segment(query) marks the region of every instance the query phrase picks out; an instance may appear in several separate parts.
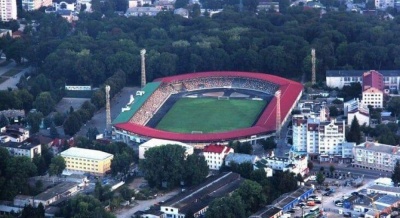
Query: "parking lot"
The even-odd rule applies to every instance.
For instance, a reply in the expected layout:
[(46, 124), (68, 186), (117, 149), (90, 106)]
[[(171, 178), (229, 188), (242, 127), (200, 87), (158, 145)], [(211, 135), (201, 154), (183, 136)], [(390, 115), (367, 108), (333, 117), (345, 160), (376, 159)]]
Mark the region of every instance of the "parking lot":
[[(346, 186), (342, 185), (348, 180), (342, 180), (326, 178), (325, 182), (326, 186), (316, 187), (313, 197), (314, 197), (313, 202), (315, 203), (308, 202), (305, 200), (288, 213), (286, 214), (292, 217), (302, 217), (303, 214), (305, 218), (306, 217), (316, 217), (311, 215), (307, 216), (312, 208), (316, 206), (323, 210), (323, 217), (327, 217), (331, 218), (338, 217), (346, 217), (346, 215), (351, 215), (347, 217), (358, 217), (362, 213), (347, 209), (343, 207), (343, 200), (352, 197), (355, 203), (364, 205), (369, 208), (371, 202), (367, 197), (363, 197), (363, 194), (365, 194), (365, 188), (368, 187), (373, 180), (369, 179), (365, 179), (362, 186), (356, 188), (350, 185), (350, 183)], [(357, 193), (360, 197), (354, 197)]]

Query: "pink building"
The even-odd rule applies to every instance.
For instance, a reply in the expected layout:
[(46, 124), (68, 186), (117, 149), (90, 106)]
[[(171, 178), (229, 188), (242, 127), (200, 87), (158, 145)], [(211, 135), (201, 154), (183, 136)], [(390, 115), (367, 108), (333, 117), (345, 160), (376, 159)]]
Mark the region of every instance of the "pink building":
[(373, 70), (369, 70), (371, 71), (364, 72), (362, 80), (362, 85), (363, 91), (365, 91), (370, 88), (375, 88), (383, 92), (384, 90), (384, 80), (383, 75), (379, 73), (380, 72)]

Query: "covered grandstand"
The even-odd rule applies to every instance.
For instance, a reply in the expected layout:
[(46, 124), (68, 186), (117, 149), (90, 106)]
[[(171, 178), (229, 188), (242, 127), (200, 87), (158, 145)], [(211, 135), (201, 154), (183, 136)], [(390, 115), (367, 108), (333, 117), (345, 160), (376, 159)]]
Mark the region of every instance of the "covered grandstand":
[(138, 142), (152, 138), (155, 138), (180, 141), (190, 143), (198, 143), (221, 142), (232, 140), (248, 140), (265, 136), (274, 132), (276, 128), (276, 98), (273, 98), (270, 103), (266, 106), (253, 126), (224, 132), (202, 133), (183, 133), (164, 131), (146, 125), (168, 99), (172, 95), (179, 93), (189, 93), (200, 90), (215, 89), (221, 88), (251, 90), (268, 94), (273, 96), (277, 90), (281, 90), (281, 122), (285, 121), (301, 95), (303, 86), (299, 83), (273, 75), (256, 73), (240, 72), (222, 71), (220, 72), (205, 72), (180, 75), (162, 78), (146, 85), (143, 89), (144, 93), (135, 96), (135, 102), (128, 109), (123, 112), (114, 120), (113, 125), (115, 133), (115, 139), (127, 142), (133, 141)]

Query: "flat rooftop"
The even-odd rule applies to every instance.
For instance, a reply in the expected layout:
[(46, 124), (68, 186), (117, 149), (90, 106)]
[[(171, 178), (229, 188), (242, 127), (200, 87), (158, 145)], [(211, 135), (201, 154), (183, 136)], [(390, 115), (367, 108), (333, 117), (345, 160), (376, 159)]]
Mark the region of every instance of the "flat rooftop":
[(178, 195), (165, 202), (162, 206), (178, 208), (180, 213), (184, 214), (191, 211), (196, 212), (201, 209), (209, 205), (210, 202), (216, 198), (222, 197), (229, 193), (230, 193), (237, 189), (244, 180), (236, 173), (229, 172), (216, 176), (209, 177), (206, 181), (190, 190), (188, 190), (184, 193)]
[(74, 187), (78, 185), (78, 183), (68, 182), (63, 182), (39, 194), (34, 197), (34, 200), (37, 200), (46, 201), (56, 196), (63, 194)]
[(276, 207), (271, 206), (267, 206), (267, 207), (260, 210), (255, 213), (248, 218), (268, 218), (272, 217), (282, 211), (280, 209)]
[(20, 149), (29, 150), (39, 145), (40, 144), (35, 144), (28, 142), (21, 142), (23, 143), (16, 142), (12, 142), (11, 141), (4, 143), (0, 143), (0, 146), (5, 147), (12, 148), (16, 148)]
[(281, 197), (274, 201), (275, 202), (274, 206), (278, 208), (282, 208), (284, 207), (293, 201), (300, 198), (303, 194), (307, 192), (311, 189), (312, 189), (311, 187), (307, 187), (303, 186), (304, 187), (301, 187), (291, 193), (281, 196)]
[(83, 158), (97, 160), (103, 160), (107, 158), (112, 157), (113, 155), (102, 151), (89, 149), (80, 148), (74, 147), (72, 147), (63, 152), (61, 152), (61, 156), (66, 157)]
[(369, 189), (381, 191), (392, 192), (396, 193), (400, 193), (400, 187), (393, 187), (387, 186), (377, 185), (373, 185), (367, 188), (368, 189)]

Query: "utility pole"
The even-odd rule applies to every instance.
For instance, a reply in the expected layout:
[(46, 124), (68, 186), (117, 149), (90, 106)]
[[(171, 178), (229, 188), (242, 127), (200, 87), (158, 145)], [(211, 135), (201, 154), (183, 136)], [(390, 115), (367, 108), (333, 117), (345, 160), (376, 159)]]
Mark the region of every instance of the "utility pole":
[(276, 137), (277, 143), (280, 138), (281, 122), (281, 104), (280, 106), (281, 98), (281, 91), (279, 90), (275, 93), (276, 101)]
[(106, 96), (106, 131), (109, 131), (110, 129), (111, 121), (110, 104), (110, 86), (108, 85), (105, 86)]
[(145, 57), (146, 51), (147, 50), (143, 49), (140, 51), (141, 59), (141, 88), (143, 88), (146, 84), (146, 80), (145, 63)]
[(316, 49), (312, 48), (311, 53), (312, 70), (312, 85), (315, 85), (316, 83), (316, 59), (315, 50)]

